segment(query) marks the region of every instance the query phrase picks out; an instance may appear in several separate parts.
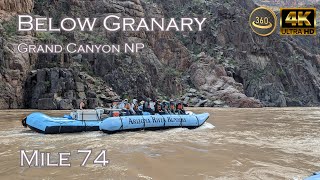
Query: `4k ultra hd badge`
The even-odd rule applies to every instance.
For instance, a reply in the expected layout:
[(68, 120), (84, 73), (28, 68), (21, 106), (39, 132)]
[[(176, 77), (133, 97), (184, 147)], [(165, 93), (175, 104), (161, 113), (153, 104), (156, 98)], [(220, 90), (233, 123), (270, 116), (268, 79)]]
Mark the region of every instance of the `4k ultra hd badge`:
[(249, 19), (250, 25), (253, 31), (257, 34), (261, 36), (268, 36), (272, 34), (275, 31), (277, 22), (277, 18), (275, 14), (271, 9), (264, 7), (258, 7), (260, 8), (256, 8), (251, 14)]
[(281, 16), (280, 23), (280, 34), (283, 35), (316, 35), (316, 8), (281, 8), (280, 11), (280, 18)]

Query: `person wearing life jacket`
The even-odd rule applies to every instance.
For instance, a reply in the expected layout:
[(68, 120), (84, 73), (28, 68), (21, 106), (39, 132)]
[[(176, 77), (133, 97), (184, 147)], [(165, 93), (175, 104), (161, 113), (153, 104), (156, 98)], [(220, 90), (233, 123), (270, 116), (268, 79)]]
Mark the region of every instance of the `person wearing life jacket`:
[(184, 108), (183, 107), (183, 103), (179, 102), (177, 105), (176, 110), (178, 113), (179, 114), (186, 114)]
[(150, 106), (150, 98), (148, 98), (144, 103), (143, 107), (143, 111), (148, 112), (148, 109), (152, 108)]
[(146, 101), (145, 103), (144, 101), (143, 110), (144, 112), (148, 112), (153, 115), (154, 115), (154, 112), (151, 107), (151, 103), (150, 105), (151, 101), (150, 103), (151, 99), (149, 97)]
[(160, 100), (157, 100), (154, 107), (155, 107), (155, 113), (157, 113), (163, 115), (161, 114), (165, 114), (164, 110), (163, 112), (162, 102), (161, 104)]
[(170, 100), (170, 114), (176, 114), (176, 106), (174, 101), (172, 100)]
[(141, 113), (139, 109), (138, 106), (139, 108), (138, 100), (137, 99), (133, 99), (132, 102), (130, 112), (134, 115), (142, 115), (142, 111)]
[(119, 104), (117, 100), (116, 100), (112, 103), (112, 107), (110, 108), (114, 109), (118, 109), (118, 104)]
[(143, 111), (143, 106), (144, 108), (145, 101), (141, 101), (139, 104), (138, 110), (139, 109), (142, 113)]
[(145, 102), (143, 101), (139, 102), (141, 103), (137, 103), (135, 109), (136, 107), (137, 111), (135, 110), (137, 113), (137, 115), (143, 115), (143, 106)]
[(120, 110), (124, 109), (125, 103), (125, 101), (120, 99), (119, 103), (120, 102), (119, 104), (118, 102), (118, 109), (122, 109)]
[(129, 101), (128, 103), (128, 99), (126, 99), (123, 101), (124, 107), (122, 109), (123, 113), (124, 111), (126, 116), (130, 116), (131, 115), (130, 111), (131, 107)]
[(155, 113), (159, 113), (159, 108), (160, 110), (159, 105), (160, 104), (159, 100), (156, 100), (154, 105)]
[(169, 102), (168, 102), (164, 100), (162, 103), (162, 109), (165, 115), (166, 114), (170, 114)]
[(150, 100), (150, 106), (153, 111), (155, 111), (155, 106), (156, 100)]

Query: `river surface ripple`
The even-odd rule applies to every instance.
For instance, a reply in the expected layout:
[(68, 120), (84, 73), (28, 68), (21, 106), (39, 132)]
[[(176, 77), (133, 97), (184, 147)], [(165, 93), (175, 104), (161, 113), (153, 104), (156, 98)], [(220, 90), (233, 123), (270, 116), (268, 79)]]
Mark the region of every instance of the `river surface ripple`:
[[(302, 179), (308, 176), (313, 172), (320, 171), (320, 108), (274, 108), (252, 109), (240, 109), (195, 108), (190, 109), (196, 113), (209, 112), (211, 116), (205, 124), (197, 129), (191, 130), (182, 128), (160, 131), (125, 132), (110, 135), (99, 132), (88, 132), (72, 134), (43, 135), (22, 127), (20, 120), (25, 116), (32, 112), (32, 110), (10, 110), (0, 111), (0, 179), (144, 179), (179, 179), (183, 180), (206, 179), (242, 179), (246, 180), (267, 179)], [(20, 149), (31, 151), (35, 149), (56, 154), (53, 158), (57, 158), (57, 152), (71, 152), (71, 159), (72, 167), (20, 167)], [(103, 149), (107, 150), (110, 163), (106, 168), (98, 165), (89, 164), (85, 167), (79, 167), (85, 155), (77, 154), (77, 149), (92, 149), (95, 156)], [(69, 112), (68, 111), (43, 111), (49, 115), (60, 116)]]

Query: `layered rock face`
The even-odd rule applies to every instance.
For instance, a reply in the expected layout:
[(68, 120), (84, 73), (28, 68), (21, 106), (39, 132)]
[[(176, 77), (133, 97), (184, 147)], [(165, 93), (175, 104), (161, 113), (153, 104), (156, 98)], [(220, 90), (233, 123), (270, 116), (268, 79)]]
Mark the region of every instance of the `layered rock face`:
[(28, 72), (32, 69), (32, 64), (34, 64), (36, 60), (36, 56), (32, 55), (24, 54), (19, 54), (15, 47), (19, 42), (26, 42), (33, 43), (32, 37), (28, 36), (24, 36), (17, 38), (12, 38), (7, 35), (10, 34), (14, 34), (15, 28), (11, 23), (6, 23), (17, 13), (30, 13), (33, 8), (33, 0), (1, 0), (0, 3), (0, 92), (0, 109), (17, 108), (24, 108), (24, 84), (26, 80)]
[(247, 97), (244, 93), (244, 89), (242, 84), (235, 81), (233, 77), (232, 78), (230, 73), (229, 76), (225, 69), (221, 64), (217, 64), (215, 59), (202, 53), (197, 56), (197, 61), (192, 64), (189, 70), (190, 78), (194, 86), (198, 91), (191, 89), (184, 95), (183, 100), (184, 104), (187, 104), (193, 106), (197, 106), (222, 107), (229, 106), (241, 108), (257, 107), (263, 107), (262, 103), (258, 100), (251, 98)]
[[(66, 68), (74, 66), (70, 62), (78, 62), (81, 67), (80, 71), (84, 71), (94, 76), (94, 78), (100, 78), (118, 94), (124, 97), (137, 98), (155, 97), (159, 95), (165, 95), (176, 96), (182, 93), (182, 82), (180, 76), (181, 72), (186, 70), (190, 65), (190, 54), (186, 47), (182, 45), (172, 32), (147, 32), (143, 31), (135, 32), (107, 32), (103, 26), (102, 22), (98, 22), (94, 32), (90, 33), (76, 31), (68, 33), (52, 34), (49, 36), (65, 37), (66, 42), (75, 42), (79, 44), (83, 43), (106, 44), (143, 43), (148, 46), (139, 53), (129, 54), (122, 53), (118, 54), (85, 54), (67, 55), (61, 64), (61, 57), (45, 55), (39, 57), (38, 68), (45, 68), (49, 66), (47, 65)], [(56, 3), (35, 3), (35, 11), (37, 14), (44, 15), (51, 17), (61, 17), (61, 12), (55, 9), (62, 9), (67, 12), (66, 16), (73, 17), (105, 17), (112, 14), (122, 17), (131, 17), (135, 18), (148, 17), (164, 17), (160, 8), (154, 4), (140, 2), (139, 0), (123, 1), (103, 1), (99, 0), (95, 1), (60, 1)]]
[(34, 5), (34, 1), (32, 0), (0, 0), (0, 13), (1, 19), (9, 19), (11, 16), (16, 14), (17, 13), (31, 13)]
[[(121, 97), (140, 98), (163, 96), (167, 98), (178, 98), (192, 106), (203, 106), (260, 107), (264, 105), (269, 106), (311, 106), (320, 104), (320, 83), (318, 45), (319, 38), (313, 37), (283, 37), (276, 34), (269, 37), (261, 37), (253, 33), (248, 25), (248, 18), (250, 13), (256, 6), (252, 0), (229, 1), (224, 3), (219, 1), (143, 0), (92, 0), (88, 1), (72, 0), (53, 1), (49, 0), (16, 0), (12, 1), (0, 0), (0, 10), (10, 12), (10, 16), (1, 15), (1, 21), (0, 66), (0, 108), (23, 108), (66, 109), (77, 108), (80, 100), (86, 99), (88, 107), (105, 106), (112, 101)], [(19, 33), (15, 32), (15, 21), (14, 14), (31, 12), (37, 16), (54, 17), (56, 24), (64, 17), (104, 17), (111, 14), (123, 17), (141, 18), (160, 17), (207, 17), (203, 32), (147, 32), (143, 31), (135, 32), (107, 32), (102, 26), (102, 22), (98, 22), (94, 32), (83, 32), (77, 31), (56, 33), (38, 32)], [(14, 48), (19, 42), (40, 43), (51, 44), (55, 43), (64, 44), (71, 42), (79, 44), (109, 44), (144, 43), (147, 47), (140, 52), (133, 54), (126, 53), (112, 54), (18, 54)]]
[(32, 100), (27, 102), (26, 101), (26, 106), (33, 108), (48, 109), (63, 109), (63, 110), (75, 108), (79, 107), (80, 101), (84, 101), (88, 108), (94, 108), (103, 106), (105, 104), (110, 103), (114, 100), (119, 98), (116, 93), (113, 92), (112, 88), (105, 86), (103, 81), (98, 78), (94, 78), (88, 74), (83, 72), (80, 72), (74, 69), (54, 68), (45, 68), (32, 71), (30, 76), (28, 77), (26, 87), (26, 95), (25, 99)]
[[(208, 18), (204, 31), (197, 33), (185, 33), (181, 39), (188, 37), (183, 44), (195, 53), (205, 52), (225, 67), (227, 73), (235, 79), (239, 83), (243, 84), (245, 94), (250, 97), (254, 97), (267, 106), (316, 106), (320, 104), (320, 91), (319, 86), (320, 82), (319, 65), (319, 36), (288, 37), (279, 35), (279, 29), (272, 35), (268, 37), (261, 37), (252, 32), (248, 24), (249, 14), (256, 6), (254, 2), (250, 0), (230, 1), (223, 3), (216, 1), (197, 2), (193, 1), (181, 3), (179, 0), (170, 0), (165, 3), (159, 0), (155, 2), (162, 4), (168, 16), (204, 16)], [(179, 4), (179, 10), (172, 4)]]
[(6, 11), (10, 13), (31, 13), (34, 4), (33, 0), (1, 0), (0, 3), (0, 10), (2, 11)]

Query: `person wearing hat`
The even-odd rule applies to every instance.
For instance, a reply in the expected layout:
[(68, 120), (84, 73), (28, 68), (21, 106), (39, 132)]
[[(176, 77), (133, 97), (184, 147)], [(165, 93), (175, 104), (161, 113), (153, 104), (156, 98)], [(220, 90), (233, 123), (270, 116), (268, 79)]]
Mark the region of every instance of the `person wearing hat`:
[(120, 102), (118, 105), (119, 110), (120, 109), (124, 109), (125, 103), (125, 101), (120, 99), (119, 103)]
[(176, 114), (176, 108), (175, 105), (176, 107), (174, 100), (170, 100), (170, 114)]
[(169, 103), (169, 102), (164, 100), (162, 103), (162, 107), (164, 114), (170, 114)]
[(121, 109), (123, 113), (124, 112), (126, 113), (123, 115), (128, 115), (126, 116), (130, 115), (130, 113), (128, 109), (126, 108), (128, 108), (127, 103), (128, 105), (128, 99), (125, 99), (121, 101), (119, 105), (118, 103), (118, 109)]
[(151, 100), (152, 99), (148, 98), (147, 99), (143, 106), (143, 110), (144, 112), (148, 112), (153, 115), (154, 115), (154, 112), (151, 107)]
[(119, 102), (120, 101), (116, 100), (112, 103), (112, 107), (110, 108), (114, 109), (118, 109)]
[(130, 111), (131, 115), (140, 115), (140, 113), (138, 111), (138, 100), (137, 99), (133, 99), (130, 107)]
[(136, 115), (143, 115), (143, 104), (141, 101), (139, 104), (137, 100), (136, 102), (133, 109), (136, 113)]
[(139, 104), (139, 108), (138, 106), (139, 112), (140, 110), (143, 115), (142, 111), (143, 113), (143, 108), (145, 101), (141, 101)]
[(124, 102), (124, 108), (122, 108), (123, 110), (126, 114), (126, 116), (132, 115), (134, 113), (132, 112), (131, 111), (131, 106), (129, 102), (128, 103), (128, 99), (125, 99)]
[(155, 111), (155, 106), (156, 100), (151, 100), (150, 98), (150, 106), (153, 112)]
[(162, 114), (164, 114), (163, 107), (162, 109), (161, 101), (159, 100), (157, 100), (154, 107), (155, 107), (155, 113)]

